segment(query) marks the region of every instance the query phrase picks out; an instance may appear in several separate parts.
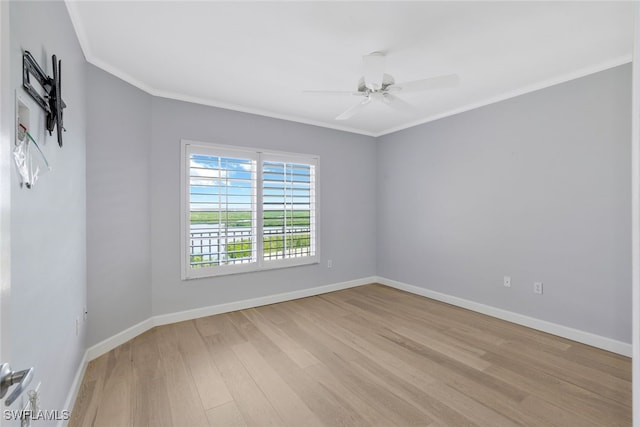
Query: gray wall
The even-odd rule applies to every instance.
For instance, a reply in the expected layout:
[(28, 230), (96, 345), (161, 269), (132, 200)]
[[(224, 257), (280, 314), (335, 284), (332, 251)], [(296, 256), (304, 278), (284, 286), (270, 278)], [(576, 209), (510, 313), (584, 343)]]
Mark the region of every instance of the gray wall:
[[(152, 140), (150, 168), (152, 284), (153, 312), (156, 315), (341, 282), (375, 275), (375, 199), (376, 147), (373, 138), (318, 127), (160, 98), (154, 98), (152, 102)], [(261, 272), (194, 280), (186, 282), (180, 280), (180, 138), (209, 142), (302, 153), (318, 154), (320, 158), (321, 248), (321, 264)], [(327, 268), (327, 259), (333, 259), (333, 269)]]
[[(89, 310), (88, 345), (93, 345), (152, 316), (341, 282), (375, 275), (375, 144), (373, 138), (204, 106), (152, 97), (91, 65), (87, 65), (87, 216), (88, 306)], [(320, 155), (321, 251), (322, 263), (315, 265), (188, 281), (180, 280), (180, 138), (201, 141)], [(333, 269), (326, 268), (326, 259), (333, 259)]]
[[(630, 99), (630, 66), (624, 66), (377, 139), (305, 125), (150, 96), (85, 63), (63, 2), (11, 2), (11, 86), (30, 103), (21, 86), (22, 49), (29, 49), (50, 73), (50, 55), (56, 53), (64, 62), (65, 145), (61, 150), (43, 130), (43, 115), (32, 103), (32, 126), (53, 168), (30, 190), (20, 188), (16, 173), (12, 181), (12, 338), (11, 361), (15, 368), (36, 366), (35, 384), (42, 380), (42, 409), (61, 409), (85, 348), (84, 323), (77, 337), (74, 326), (87, 300), (90, 313), (88, 345), (94, 344), (154, 315), (308, 288), (375, 275), (386, 277), (624, 341), (630, 342)], [(322, 264), (182, 282), (180, 278), (179, 229), (179, 159), (181, 138), (321, 155), (320, 180)], [(535, 279), (545, 282), (545, 295), (534, 296), (530, 287)], [(512, 289), (502, 288), (502, 275), (513, 276)], [(333, 259), (333, 269), (326, 268), (326, 260)]]
[(151, 96), (92, 65), (87, 64), (87, 198), (87, 229), (88, 307), (89, 312), (88, 329), (88, 346), (92, 345), (151, 317), (151, 281), (149, 209), (149, 161), (151, 137)]
[[(35, 138), (41, 145), (53, 169), (42, 176), (33, 189), (20, 188), (16, 169), (12, 165), (11, 206), (11, 276), (11, 363), (14, 370), (31, 366), (36, 367), (33, 386), (41, 381), (41, 409), (62, 409), (67, 395), (85, 349), (84, 325), (78, 337), (75, 332), (75, 319), (81, 318), (86, 299), (86, 269), (85, 130), (85, 61), (63, 2), (10, 2), (11, 86), (31, 107), (31, 128)], [(44, 114), (22, 89), (22, 49), (30, 50), (46, 72), (51, 75), (51, 55), (56, 54), (63, 62), (63, 98), (67, 105), (64, 123), (66, 128), (64, 148), (58, 147), (55, 135), (51, 138), (44, 130)], [(14, 99), (14, 91), (1, 94)], [(42, 426), (54, 423), (40, 421)]]
[[(458, 115), (378, 138), (378, 242), (377, 265), (380, 276), (497, 307), (626, 342), (631, 342), (630, 169), (630, 121), (631, 66), (626, 65)], [(533, 295), (533, 281), (544, 281), (544, 296)], [(503, 275), (512, 276), (512, 288), (503, 288)]]
[[(486, 304), (626, 342), (630, 342), (630, 168), (630, 66), (624, 66), (376, 139), (322, 128), (150, 96), (89, 65), (88, 106), (89, 117), (88, 186), (90, 344), (94, 344), (153, 315), (159, 315), (377, 275)], [(322, 263), (316, 265), (187, 281), (180, 280), (180, 138), (218, 143), (320, 155), (320, 178)], [(545, 295), (537, 296), (532, 293), (533, 281), (544, 281)], [(512, 289), (501, 286), (504, 274), (513, 277)], [(333, 259), (334, 268), (327, 269), (326, 260)]]

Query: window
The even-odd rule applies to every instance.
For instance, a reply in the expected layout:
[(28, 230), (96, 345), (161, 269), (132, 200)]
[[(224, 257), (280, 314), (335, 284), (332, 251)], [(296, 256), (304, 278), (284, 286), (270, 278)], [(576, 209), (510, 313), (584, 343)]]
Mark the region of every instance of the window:
[(318, 162), (314, 156), (253, 150), (183, 141), (182, 202), (183, 207), (182, 236), (183, 279), (187, 279), (309, 264), (318, 262), (317, 180)]

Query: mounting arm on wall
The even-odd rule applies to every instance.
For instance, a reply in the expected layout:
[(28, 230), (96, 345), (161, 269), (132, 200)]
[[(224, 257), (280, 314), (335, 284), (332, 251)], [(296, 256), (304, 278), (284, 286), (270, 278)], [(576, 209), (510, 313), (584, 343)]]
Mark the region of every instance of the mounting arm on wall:
[[(47, 113), (46, 122), (46, 129), (52, 134), (54, 127), (57, 127), (57, 137), (59, 146), (62, 147), (63, 143), (62, 137), (63, 125), (63, 109), (67, 107), (62, 99), (61, 84), (61, 61), (57, 60), (56, 55), (52, 55), (53, 71), (53, 78), (49, 77), (38, 64), (29, 51), (25, 51), (23, 55), (23, 86), (26, 91), (38, 104)], [(33, 86), (30, 81), (31, 75), (36, 79), (44, 91), (44, 95), (41, 95)]]

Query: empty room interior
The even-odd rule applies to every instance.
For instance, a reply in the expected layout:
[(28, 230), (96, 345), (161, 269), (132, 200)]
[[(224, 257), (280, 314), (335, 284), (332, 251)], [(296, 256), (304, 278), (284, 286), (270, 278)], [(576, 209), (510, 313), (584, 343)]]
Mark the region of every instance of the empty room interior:
[(548, 426), (640, 426), (637, 364), (639, 354), (640, 144), (640, 74), (633, 62), (636, 2), (374, 2), (64, 1), (0, 1), (0, 147), (0, 331), (2, 426)]

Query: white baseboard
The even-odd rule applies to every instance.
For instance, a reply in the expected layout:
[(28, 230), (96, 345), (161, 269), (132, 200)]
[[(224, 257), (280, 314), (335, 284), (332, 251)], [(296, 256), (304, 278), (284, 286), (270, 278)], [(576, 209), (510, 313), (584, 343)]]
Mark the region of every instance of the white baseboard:
[(174, 323), (198, 318), (302, 298), (373, 283), (378, 283), (414, 294), (430, 298), (535, 329), (619, 354), (630, 357), (632, 353), (632, 348), (631, 344), (615, 340), (580, 330), (531, 317), (480, 303), (382, 277), (373, 276), (345, 282), (255, 298), (155, 316), (145, 320), (87, 349), (85, 357), (87, 362), (92, 360), (156, 326)]
[(234, 311), (303, 298), (358, 286), (375, 283), (377, 278), (373, 276), (354, 280), (294, 291), (233, 302), (155, 316), (145, 320), (121, 332), (94, 345), (87, 349), (87, 362), (92, 360), (145, 332), (156, 326), (168, 324)]
[[(88, 363), (92, 360), (156, 326), (168, 324), (213, 315), (308, 297), (373, 283), (378, 283), (407, 292), (450, 304), (565, 338), (626, 356), (632, 356), (632, 345), (583, 331), (545, 321), (494, 307), (416, 286), (378, 276), (372, 276), (359, 279), (306, 289), (211, 306), (155, 316), (141, 322), (88, 348), (85, 353), (77, 372), (65, 403), (65, 408), (72, 410)], [(57, 427), (65, 427), (67, 422), (62, 420)]]
[[(63, 407), (64, 410), (72, 411), (79, 392), (86, 369), (88, 363), (87, 352), (85, 352), (75, 375), (66, 400)], [(59, 427), (66, 427), (69, 420), (60, 420), (57, 425)]]
[(382, 277), (376, 277), (378, 283), (404, 291), (436, 300), (484, 314), (568, 339), (629, 357), (633, 354), (631, 344), (615, 340), (580, 330), (546, 321), (487, 305), (412, 285)]
[(364, 285), (376, 282), (377, 277), (373, 276), (355, 280), (294, 291), (244, 300), (178, 312), (153, 317), (154, 326), (158, 326), (168, 324), (234, 311), (298, 299), (322, 294)]
[[(156, 326), (168, 324), (218, 314), (282, 302), (298, 299), (369, 284), (376, 282), (378, 278), (373, 276), (364, 278), (306, 289), (222, 304), (151, 317), (131, 327), (88, 348), (85, 353), (75, 376), (64, 407), (71, 411), (75, 403), (87, 366), (89, 362)], [(58, 427), (66, 427), (69, 420), (63, 420), (58, 423)]]
[(120, 332), (88, 348), (86, 352), (87, 354), (87, 362), (91, 361), (124, 343), (149, 330), (155, 326), (152, 318), (149, 318)]

